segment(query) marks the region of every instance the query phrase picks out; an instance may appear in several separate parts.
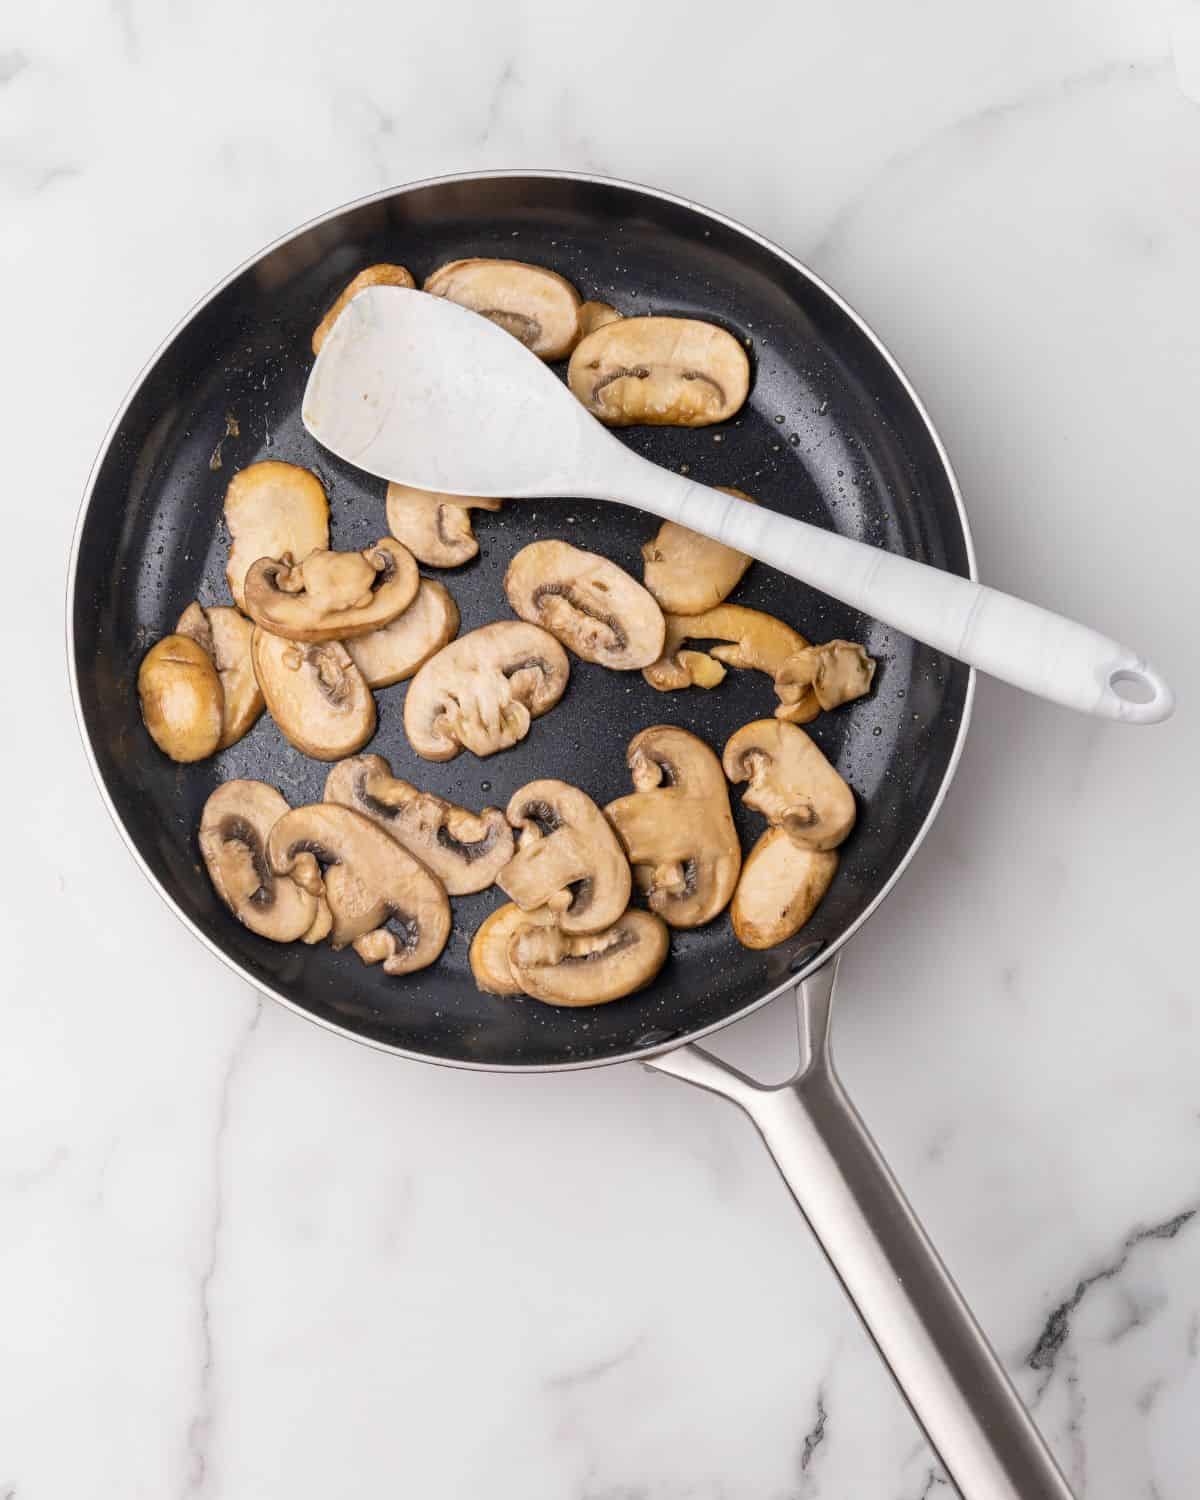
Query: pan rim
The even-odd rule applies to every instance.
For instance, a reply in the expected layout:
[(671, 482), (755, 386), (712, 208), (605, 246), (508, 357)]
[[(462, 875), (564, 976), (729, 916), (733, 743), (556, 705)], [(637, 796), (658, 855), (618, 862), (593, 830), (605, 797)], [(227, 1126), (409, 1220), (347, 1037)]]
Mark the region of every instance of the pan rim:
[(66, 582), (66, 647), (72, 707), (88, 765), (104, 806), (138, 869), (159, 897), (196, 940), (258, 995), (264, 995), (303, 1019), (349, 1041), (413, 1061), (469, 1071), (514, 1074), (548, 1074), (650, 1060), (711, 1035), (753, 1014), (830, 962), (876, 912), (908, 868), (939, 813), (958, 770), (972, 716), (977, 673), (970, 667), (957, 730), (944, 773), (926, 816), (892, 874), (862, 913), (832, 942), (813, 956), (811, 962), (732, 1014), (685, 1034), (611, 1056), (542, 1063), (496, 1063), (436, 1056), (367, 1036), (312, 1012), (247, 972), (221, 945), (208, 937), (154, 876), (117, 809), (100, 770), (82, 706), (74, 627), (74, 611), (81, 544), (98, 477), (130, 406), (159, 360), (206, 306), (263, 259), (298, 237), (349, 212), (426, 188), (501, 179), (533, 178), (609, 186), (636, 192), (702, 216), (759, 245), (812, 284), (847, 316), (890, 368), (927, 433), (946, 478), (961, 528), (969, 579), (978, 581), (977, 561), (970, 526), (958, 480), (940, 434), (904, 369), (861, 315), (811, 268), (767, 237), (731, 217), (687, 197), (628, 180), (600, 174), (542, 169), (507, 168), (437, 175), (394, 186), (347, 201), (285, 232), (244, 260), (192, 305), (159, 343), (133, 379), (106, 430), (86, 480), (71, 539)]

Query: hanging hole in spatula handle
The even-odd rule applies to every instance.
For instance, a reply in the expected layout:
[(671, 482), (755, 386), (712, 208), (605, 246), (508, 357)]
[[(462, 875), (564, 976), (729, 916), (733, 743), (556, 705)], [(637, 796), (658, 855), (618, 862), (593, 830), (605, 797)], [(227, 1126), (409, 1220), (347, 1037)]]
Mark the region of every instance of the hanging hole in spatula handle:
[(1174, 694), (1159, 673), (1146, 663), (1134, 660), (1129, 663), (1116, 666), (1110, 671), (1107, 682), (1107, 691), (1115, 701), (1111, 716), (1132, 723), (1152, 723), (1161, 721), (1170, 715), (1174, 707)]

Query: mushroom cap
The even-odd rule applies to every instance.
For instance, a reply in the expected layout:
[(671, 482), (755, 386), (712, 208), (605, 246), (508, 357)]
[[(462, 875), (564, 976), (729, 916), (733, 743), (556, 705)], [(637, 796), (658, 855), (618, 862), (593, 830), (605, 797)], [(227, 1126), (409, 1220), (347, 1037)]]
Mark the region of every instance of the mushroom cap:
[(281, 732), (297, 749), (319, 760), (338, 760), (357, 751), (372, 736), (377, 721), (374, 700), (363, 676), (340, 642), (309, 644), (285, 639), (256, 627), (252, 638), (251, 655), (254, 671), (270, 712)]
[(272, 827), (289, 811), (289, 804), (275, 788), (259, 781), (238, 779), (225, 782), (207, 798), (200, 823), (199, 844), (210, 880), (222, 900), (242, 924), (259, 935), (281, 943), (305, 937), (318, 917), (318, 897), (285, 875), (275, 875), (267, 860), (266, 847)]
[[(787, 658), (805, 647), (808, 642), (791, 627), (769, 614), (739, 605), (721, 604), (700, 614), (687, 616), (667, 614), (663, 655), (643, 672), (647, 681), (661, 692), (693, 685), (712, 686), (716, 683), (703, 680), (711, 674), (701, 663), (703, 656), (742, 669), (755, 669), (773, 676)], [(729, 643), (712, 646), (708, 653), (680, 651), (680, 646), (687, 640), (715, 640)]]
[(342, 761), (329, 772), (324, 789), (324, 800), (353, 808), (381, 827), (440, 878), (449, 896), (465, 895), (487, 889), (512, 856), (516, 842), (501, 810), (490, 806), (477, 814), (393, 776), (387, 759), (370, 753)]
[(522, 621), (503, 621), (484, 626), (452, 641), (421, 667), (408, 687), (404, 707), (404, 728), (416, 754), (437, 761), (453, 759), (464, 747), (483, 757), (510, 747), (525, 737), (531, 721), (559, 702), (569, 679), (569, 662), (561, 645), (545, 630)]
[(305, 642), (342, 641), (371, 633), (403, 614), (417, 596), (420, 580), (415, 561), (409, 552), (391, 537), (385, 537), (359, 553), (337, 553), (325, 548), (310, 553), (300, 564), (265, 556), (256, 561), (246, 573), (244, 590), (246, 611), (258, 625), (278, 636)]
[(521, 831), (520, 845), (510, 861), (496, 876), (496, 884), (526, 912), (548, 905), (555, 912), (557, 925), (566, 933), (595, 933), (612, 925), (628, 906), (631, 893), (631, 869), (611, 824), (590, 797), (581, 790), (557, 779), (542, 779), (531, 782), (514, 793), (507, 808), (508, 823)]
[(569, 354), (579, 338), (580, 295), (569, 281), (549, 269), (520, 261), (477, 257), (452, 261), (437, 269), (426, 279), (423, 290), (433, 295), (443, 297), (474, 310), (509, 331), (536, 354), (548, 361), (558, 360)]
[(439, 956), (449, 936), (451, 920), (447, 894), (438, 879), (396, 841), (361, 814), (337, 804), (320, 802), (289, 811), (272, 827), (267, 844), (268, 863), (277, 874), (290, 874), (299, 862), (311, 857), (324, 867), (321, 885), (332, 916), (331, 945), (340, 950), (393, 921), (400, 929), (400, 939), (391, 945), (378, 941), (387, 951), (359, 952), (365, 962), (383, 961), (387, 972), (397, 974), (425, 968)]
[(552, 926), (518, 926), (510, 938), (508, 948), (509, 969), (524, 993), (545, 1003), (561, 1006), (580, 1007), (606, 1003), (632, 994), (650, 982), (663, 966), (669, 951), (669, 933), (661, 918), (643, 910), (629, 909), (608, 929), (598, 933), (570, 935)]
[(493, 911), (477, 929), (469, 948), (469, 961), (478, 989), (488, 993), (510, 996), (520, 995), (524, 993), (514, 976), (508, 961), (508, 945), (517, 931), (530, 926), (555, 925), (555, 915), (547, 909), (525, 912), (513, 902), (508, 902)]
[(457, 634), (461, 618), (456, 603), (444, 585), (434, 580), (421, 579), (416, 597), (407, 609), (388, 624), (365, 635), (344, 642), (348, 653), (372, 689), (386, 687), (408, 679), (429, 659)]
[(159, 640), (145, 655), (139, 668), (137, 683), (142, 718), (151, 737), (162, 752), (177, 762), (188, 763), (203, 759), (217, 751), (222, 735), (223, 693), (215, 665), (207, 653), (193, 638), (173, 633)]
[(731, 906), (732, 927), (740, 943), (751, 949), (771, 948), (795, 935), (806, 924), (827, 890), (837, 869), (838, 855), (832, 851), (818, 851), (797, 846), (783, 828), (770, 828), (763, 834), (748, 855)]
[(820, 710), (829, 710), (864, 696), (870, 690), (877, 664), (859, 643), (836, 639), (820, 645), (807, 646), (787, 657), (775, 671), (775, 686), (780, 702), (775, 711), (778, 718), (798, 724), (808, 722), (815, 718)]
[(648, 892), (650, 907), (674, 927), (696, 927), (712, 919), (727, 905), (735, 888), (741, 864), (740, 845), (731, 815), (725, 778), (718, 759), (709, 747), (689, 732), (674, 726), (653, 726), (636, 735), (628, 747), (627, 758), (637, 791), (611, 803), (604, 809), (617, 831), (640, 886)]
[(228, 584), (238, 608), (245, 612), (244, 579), (252, 564), (261, 558), (302, 557), (329, 545), (329, 508), (324, 489), (311, 471), (282, 461), (271, 460), (255, 463), (235, 474), (225, 494), (224, 515), (231, 541), (226, 570)]
[(264, 699), (254, 674), (250, 651), (254, 625), (236, 610), (228, 606), (204, 607), (193, 601), (181, 615), (176, 627), (178, 634), (188, 636), (204, 649), (215, 665), (223, 692), (222, 731), (218, 749), (227, 748), (242, 738), (254, 725), (264, 708)]
[[(750, 556), (672, 521), (665, 521), (654, 538), (642, 546), (645, 585), (665, 613), (686, 616), (698, 615), (721, 604), (746, 572), (752, 560)], [(722, 491), (752, 504), (756, 503), (751, 497), (734, 488), (721, 486)]]
[(586, 337), (597, 329), (619, 320), (623, 315), (609, 303), (597, 300), (588, 300), (581, 304), (578, 315), (580, 339)]
[(470, 509), (498, 511), (504, 503), (499, 498), (452, 495), (397, 483), (389, 483), (387, 491), (387, 515), (389, 530), (419, 561), (427, 565), (446, 568), (460, 566), (479, 554), (479, 546), (472, 529)]
[(379, 263), (370, 266), (361, 271), (347, 284), (327, 311), (313, 332), (311, 344), (313, 354), (317, 355), (341, 313), (359, 292), (373, 286), (387, 285), (413, 289), (417, 284), (410, 272), (402, 265), (387, 263)]
[(744, 725), (726, 743), (723, 758), (724, 771), (732, 782), (750, 782), (742, 801), (763, 814), (772, 825), (782, 828), (799, 847), (820, 851), (831, 850), (844, 841), (857, 817), (853, 791), (814, 742), (801, 728), (780, 719), (763, 719)]
[(666, 635), (662, 612), (652, 595), (620, 567), (603, 557), (558, 540), (542, 540), (522, 548), (511, 561), (505, 576), (505, 590), (513, 610), (524, 619), (544, 627), (582, 658), (620, 671), (641, 668), (658, 659)]
[(600, 326), (580, 341), (571, 357), (568, 373), (569, 388), (591, 413), (609, 426), (645, 424), (697, 427), (728, 419), (741, 408), (749, 391), (750, 367), (744, 348), (730, 333), (713, 324), (689, 318), (655, 316), (624, 318)]

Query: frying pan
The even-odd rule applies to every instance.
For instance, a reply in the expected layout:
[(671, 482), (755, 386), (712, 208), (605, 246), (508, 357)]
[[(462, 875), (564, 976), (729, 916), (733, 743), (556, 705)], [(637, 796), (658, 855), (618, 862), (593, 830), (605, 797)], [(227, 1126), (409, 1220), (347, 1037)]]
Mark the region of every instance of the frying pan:
[[(330, 1029), (406, 1057), (482, 1070), (565, 1070), (636, 1059), (733, 1100), (750, 1114), (931, 1443), (967, 1500), (1064, 1500), (1067, 1487), (840, 1085), (830, 1060), (829, 1023), (837, 953), (893, 887), (927, 832), (953, 776), (969, 720), (974, 677), (966, 667), (758, 564), (736, 590), (735, 601), (782, 616), (809, 637), (858, 639), (880, 663), (874, 695), (809, 727), (858, 796), (860, 816), (831, 889), (806, 928), (768, 953), (741, 948), (725, 919), (672, 937), (672, 957), (654, 984), (636, 996), (591, 1010), (564, 1010), (480, 994), (466, 960), (471, 933), (497, 902), (494, 892), (456, 900), (452, 938), (436, 966), (398, 981), (326, 947), (276, 946), (239, 925), (216, 897), (197, 856), (196, 833), (205, 799), (222, 780), (245, 776), (277, 784), (293, 805), (320, 799), (327, 767), (291, 748), (267, 715), (243, 741), (204, 763), (176, 766), (155, 751), (141, 725), (134, 679), (141, 656), (192, 600), (227, 602), (222, 495), (235, 470), (270, 456), (313, 468), (331, 496), (333, 546), (360, 549), (386, 531), (382, 485), (319, 448), (299, 422), (312, 328), (347, 280), (372, 261), (399, 260), (421, 277), (446, 260), (477, 254), (544, 263), (624, 312), (698, 315), (746, 339), (755, 371), (750, 401), (734, 421), (712, 429), (634, 428), (621, 435), (641, 453), (709, 483), (737, 485), (773, 508), (971, 578), (975, 570), (968, 526), (950, 463), (927, 415), (896, 363), (848, 305), (794, 258), (733, 221), (668, 194), (592, 176), (523, 172), (452, 176), (382, 193), (312, 221), (237, 270), (183, 320), (152, 359), (113, 422), (89, 480), (74, 539), (68, 594), (68, 651), (77, 718), (100, 790), (132, 854), (165, 901), (209, 950), (262, 992)], [(501, 805), (527, 780), (556, 773), (584, 787), (599, 804), (631, 790), (623, 752), (633, 733), (651, 723), (679, 723), (718, 749), (737, 727), (773, 710), (771, 684), (759, 673), (733, 671), (718, 690), (658, 695), (640, 676), (574, 662), (567, 696), (515, 749), (488, 760), (416, 761), (402, 733), (403, 687), (379, 693), (379, 729), (370, 747), (420, 785), (466, 806)], [(569, 499), (515, 503), (476, 522), (482, 550), (474, 563), (444, 575), (461, 609), (463, 631), (509, 615), (501, 582), (511, 555), (537, 537), (564, 536), (640, 575), (639, 549), (657, 523), (624, 507)], [(802, 1046), (798, 1075), (781, 1089), (764, 1089), (694, 1043), (788, 990), (797, 996)], [(763, 825), (735, 799), (735, 818), (747, 847)]]

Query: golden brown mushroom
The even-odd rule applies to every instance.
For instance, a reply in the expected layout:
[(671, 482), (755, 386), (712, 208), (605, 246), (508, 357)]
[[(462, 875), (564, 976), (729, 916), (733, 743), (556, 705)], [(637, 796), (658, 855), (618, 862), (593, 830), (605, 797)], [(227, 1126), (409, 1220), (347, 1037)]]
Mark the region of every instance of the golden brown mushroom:
[(372, 689), (386, 687), (406, 680), (456, 635), (460, 621), (458, 608), (448, 590), (440, 582), (422, 578), (416, 597), (406, 610), (385, 626), (345, 642), (346, 650)]
[(338, 760), (357, 751), (373, 734), (376, 722), (375, 702), (362, 675), (342, 645), (336, 641), (311, 644), (287, 640), (256, 627), (252, 639), (251, 655), (254, 671), (272, 717), (285, 737), (302, 752), (320, 760)]
[(732, 335), (715, 325), (694, 319), (655, 316), (622, 318), (597, 328), (576, 346), (568, 371), (569, 388), (592, 414), (611, 427), (646, 423), (698, 427), (733, 417), (746, 400), (751, 369), (744, 349)]
[(578, 1007), (607, 1003), (643, 989), (660, 971), (669, 951), (669, 933), (661, 917), (631, 908), (610, 927), (598, 933), (571, 935), (554, 926), (519, 924), (508, 942), (508, 969), (525, 994), (551, 1005)]
[(528, 732), (532, 719), (544, 714), (563, 696), (569, 676), (569, 662), (561, 645), (545, 630), (522, 621), (504, 621), (482, 627), (451, 642), (422, 666), (409, 685), (404, 707), (405, 731), (415, 752), (429, 760), (450, 760), (466, 748), (483, 757), (518, 744)]
[(633, 670), (655, 661), (662, 652), (665, 630), (662, 612), (651, 594), (610, 560), (557, 540), (542, 540), (526, 546), (515, 555), (505, 575), (505, 590), (513, 610), (524, 619), (544, 627), (582, 658), (618, 670)]
[(499, 498), (453, 495), (391, 482), (388, 486), (386, 502), (389, 530), (419, 561), (429, 566), (447, 568), (461, 566), (479, 553), (479, 544), (473, 533), (470, 511), (476, 509), (496, 512), (504, 503)]
[(478, 988), (487, 993), (509, 996), (522, 995), (523, 989), (514, 976), (508, 960), (508, 950), (511, 939), (519, 930), (531, 926), (554, 926), (555, 914), (546, 908), (526, 913), (514, 902), (508, 902), (491, 913), (476, 931), (469, 949), (470, 966)]
[(137, 683), (142, 718), (157, 747), (173, 760), (183, 763), (196, 762), (214, 753), (220, 744), (223, 724), (223, 693), (216, 667), (205, 649), (187, 636), (176, 634), (165, 636), (148, 651), (139, 668)]
[(723, 758), (724, 771), (732, 782), (749, 782), (743, 804), (759, 811), (772, 825), (783, 828), (798, 846), (825, 852), (842, 843), (854, 825), (857, 811), (852, 790), (810, 737), (799, 727), (778, 719), (764, 719), (743, 726), (726, 743)]
[(604, 301), (590, 300), (583, 303), (579, 309), (579, 337), (582, 339), (598, 329), (619, 320), (623, 315), (614, 307)]
[(371, 633), (400, 616), (415, 599), (421, 579), (411, 554), (390, 536), (359, 552), (336, 552), (320, 548), (295, 566), (289, 558), (261, 558), (247, 570), (244, 589), (246, 610), (256, 624), (278, 636), (305, 642), (342, 641)]
[(375, 286), (393, 286), (412, 289), (417, 285), (410, 272), (403, 265), (379, 263), (363, 269), (349, 282), (329, 308), (314, 331), (311, 342), (312, 352), (317, 355), (341, 313), (353, 298), (366, 289)]
[(341, 762), (331, 770), (324, 786), (324, 800), (348, 806), (370, 818), (412, 853), (441, 880), (449, 896), (475, 893), (489, 887), (512, 857), (515, 847), (514, 835), (501, 810), (490, 806), (477, 814), (393, 776), (388, 761), (377, 755), (362, 755)]
[(770, 948), (795, 935), (809, 919), (828, 888), (837, 869), (838, 855), (797, 846), (783, 827), (767, 829), (748, 855), (730, 908), (734, 933), (744, 946), (754, 949)]
[(627, 908), (631, 893), (631, 875), (628, 861), (609, 821), (586, 793), (560, 780), (541, 778), (514, 792), (507, 809), (508, 822), (521, 833), (518, 851), (496, 877), (496, 884), (525, 912), (547, 907), (564, 933), (596, 933), (611, 926)]
[(224, 517), (232, 539), (225, 574), (237, 607), (245, 612), (244, 581), (250, 566), (261, 558), (300, 557), (329, 546), (329, 509), (323, 486), (310, 471), (285, 462), (271, 460), (256, 463), (237, 473), (231, 481), (224, 500)]
[[(684, 616), (671, 614), (666, 617), (666, 634), (662, 656), (643, 672), (647, 681), (661, 692), (694, 686), (713, 687), (726, 675), (719, 663), (765, 672), (773, 678), (784, 661), (807, 644), (802, 636), (772, 615), (738, 605), (722, 604), (699, 615)], [(680, 650), (686, 640), (711, 640), (729, 643), (712, 646), (708, 652)]]
[(193, 601), (181, 615), (176, 626), (177, 633), (193, 640), (205, 650), (215, 666), (221, 683), (223, 699), (221, 736), (217, 749), (224, 749), (240, 740), (253, 726), (263, 711), (264, 699), (254, 674), (250, 651), (253, 625), (235, 609), (227, 606), (204, 607)]
[(818, 646), (807, 646), (788, 656), (778, 667), (775, 674), (776, 693), (781, 701), (775, 711), (777, 717), (797, 724), (810, 722), (822, 710), (829, 710), (864, 696), (870, 689), (877, 665), (860, 644), (838, 639)]
[(632, 865), (646, 869), (640, 884), (648, 891), (650, 906), (674, 927), (696, 927), (712, 919), (727, 905), (735, 888), (741, 863), (740, 846), (730, 810), (725, 776), (713, 751), (690, 732), (673, 726), (656, 726), (641, 731), (629, 744), (627, 758), (636, 790), (606, 807)]
[[(642, 546), (645, 586), (667, 614), (690, 616), (698, 615), (721, 604), (746, 572), (752, 560), (750, 556), (671, 521), (665, 521), (653, 539)], [(754, 504), (751, 497), (734, 488), (720, 487), (724, 492)]]
[(579, 338), (579, 294), (568, 280), (545, 268), (514, 260), (471, 258), (451, 262), (437, 269), (425, 281), (423, 290), (474, 310), (510, 332), (535, 354), (548, 361), (558, 360), (569, 354)]

